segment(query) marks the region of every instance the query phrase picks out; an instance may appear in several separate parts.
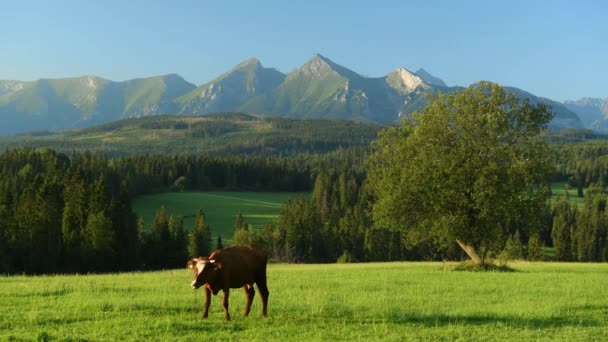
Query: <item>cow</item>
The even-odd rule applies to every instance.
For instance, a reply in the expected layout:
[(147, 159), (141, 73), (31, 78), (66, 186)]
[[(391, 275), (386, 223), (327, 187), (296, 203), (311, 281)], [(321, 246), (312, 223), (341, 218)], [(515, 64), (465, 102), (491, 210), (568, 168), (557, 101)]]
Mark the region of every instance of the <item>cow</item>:
[(252, 284), (256, 284), (263, 304), (262, 315), (266, 318), (269, 292), (267, 286), (266, 270), (268, 255), (263, 251), (250, 245), (229, 247), (212, 252), (208, 257), (201, 257), (189, 260), (187, 266), (194, 271), (194, 278), (191, 283), (191, 287), (195, 290), (204, 285), (205, 298), (203, 318), (207, 318), (212, 292), (215, 296), (221, 289), (223, 293), (223, 299), (224, 315), (226, 320), (230, 320), (229, 308), (229, 289), (243, 287), (246, 295), (246, 303), (244, 311), (244, 315), (248, 317), (255, 292)]

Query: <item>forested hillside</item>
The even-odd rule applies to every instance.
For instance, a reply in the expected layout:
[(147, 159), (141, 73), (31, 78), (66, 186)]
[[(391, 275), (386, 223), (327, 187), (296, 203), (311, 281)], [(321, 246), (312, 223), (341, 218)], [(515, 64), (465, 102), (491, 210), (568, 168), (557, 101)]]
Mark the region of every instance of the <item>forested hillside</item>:
[(124, 120), (80, 130), (68, 131), (61, 133), (39, 132), (13, 137), (0, 137), (0, 149), (23, 147), (49, 147), (61, 152), (86, 151), (102, 152), (111, 157), (139, 154), (187, 154), (226, 155), (244, 154), (251, 155), (282, 156), (323, 153), (350, 148), (367, 148), (376, 137), (382, 126), (374, 124), (339, 120), (299, 120), (275, 118), (259, 118), (239, 113), (220, 113), (203, 117), (160, 116)]

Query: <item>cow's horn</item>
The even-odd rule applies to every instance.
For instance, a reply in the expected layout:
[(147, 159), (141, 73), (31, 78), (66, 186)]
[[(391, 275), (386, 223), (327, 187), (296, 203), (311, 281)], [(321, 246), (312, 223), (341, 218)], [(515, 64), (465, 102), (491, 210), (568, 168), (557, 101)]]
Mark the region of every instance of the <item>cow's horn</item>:
[(215, 263), (216, 260), (214, 259), (210, 259), (209, 262), (211, 263)]

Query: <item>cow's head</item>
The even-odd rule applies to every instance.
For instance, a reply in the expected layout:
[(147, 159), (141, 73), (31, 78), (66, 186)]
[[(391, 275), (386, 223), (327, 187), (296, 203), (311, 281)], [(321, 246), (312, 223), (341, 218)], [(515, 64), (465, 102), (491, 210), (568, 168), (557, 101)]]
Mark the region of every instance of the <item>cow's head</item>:
[(191, 285), (193, 289), (197, 289), (203, 285), (207, 283), (213, 283), (216, 279), (218, 270), (222, 267), (221, 263), (213, 259), (209, 259), (204, 257), (199, 257), (199, 258), (188, 261), (188, 267), (194, 271), (194, 276)]

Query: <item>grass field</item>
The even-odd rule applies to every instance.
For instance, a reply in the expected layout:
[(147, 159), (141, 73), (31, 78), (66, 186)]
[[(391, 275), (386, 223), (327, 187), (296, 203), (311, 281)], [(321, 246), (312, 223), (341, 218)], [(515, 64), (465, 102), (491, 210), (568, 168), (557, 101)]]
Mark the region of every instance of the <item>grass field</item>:
[(261, 304), (257, 295), (249, 318), (241, 317), (245, 297), (240, 289), (231, 291), (231, 322), (224, 322), (221, 306), (221, 294), (212, 298), (210, 317), (206, 320), (201, 319), (203, 295), (190, 289), (191, 270), (183, 269), (160, 272), (75, 276), (0, 277), (0, 340), (51, 340), (88, 341), (101, 340), (206, 341), (213, 340), (282, 341), (371, 340), (380, 341), (435, 340), (503, 341), (508, 340), (582, 341), (603, 340), (608, 336), (608, 300), (607, 291), (608, 264), (589, 264), (525, 263), (512, 265), (518, 272), (507, 273), (483, 272), (460, 272), (445, 270), (441, 263), (381, 263), (377, 264), (323, 265), (269, 265), (269, 318), (260, 317)]
[(137, 215), (144, 218), (148, 230), (157, 211), (163, 204), (171, 215), (183, 215), (186, 230), (190, 230), (194, 223), (199, 209), (203, 209), (210, 225), (213, 236), (221, 235), (223, 239), (228, 240), (232, 238), (235, 219), (239, 212), (243, 214), (245, 221), (255, 228), (260, 228), (267, 222), (278, 218), (282, 204), (289, 199), (294, 199), (298, 196), (309, 196), (305, 193), (267, 192), (169, 192), (137, 197), (133, 200), (133, 209)]
[(564, 197), (567, 192), (570, 202), (574, 202), (580, 210), (584, 207), (584, 197), (578, 197), (577, 188), (567, 187), (567, 182), (556, 182), (551, 184), (551, 190), (552, 192), (551, 201), (557, 200), (558, 196)]

